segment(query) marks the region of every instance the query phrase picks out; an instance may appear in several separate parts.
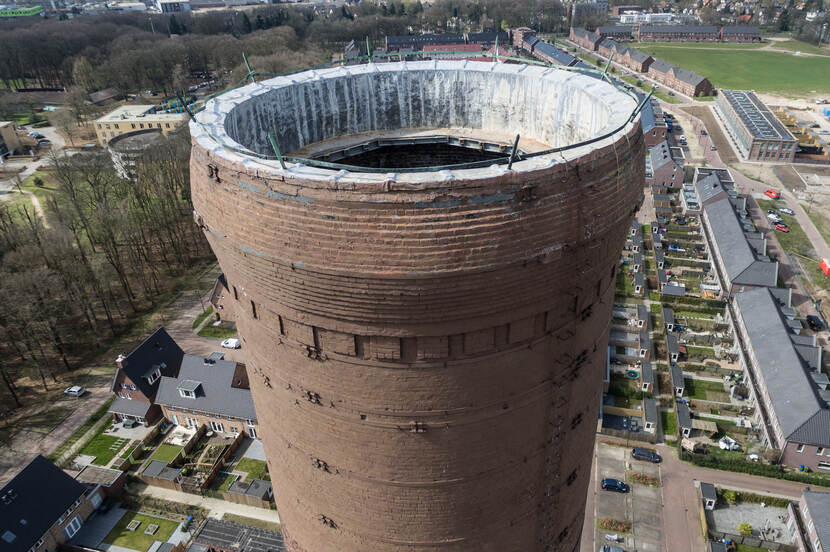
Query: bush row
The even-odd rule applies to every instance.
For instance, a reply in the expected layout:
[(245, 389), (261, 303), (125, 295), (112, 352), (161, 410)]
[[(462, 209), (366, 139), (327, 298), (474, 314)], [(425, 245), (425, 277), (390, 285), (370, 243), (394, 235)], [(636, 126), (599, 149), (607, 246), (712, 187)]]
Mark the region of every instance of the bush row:
[(830, 487), (830, 479), (817, 474), (787, 471), (779, 466), (734, 459), (724, 460), (712, 455), (693, 454), (681, 449), (680, 454), (681, 460), (689, 461), (698, 466), (735, 472), (762, 476), (787, 480), (819, 486)]

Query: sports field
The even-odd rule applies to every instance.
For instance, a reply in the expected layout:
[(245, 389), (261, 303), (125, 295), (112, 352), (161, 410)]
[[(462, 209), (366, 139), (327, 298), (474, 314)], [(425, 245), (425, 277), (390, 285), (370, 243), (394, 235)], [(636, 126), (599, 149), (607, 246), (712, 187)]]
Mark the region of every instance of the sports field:
[[(633, 46), (652, 55), (696, 72), (708, 78), (715, 86), (730, 89), (750, 89), (760, 92), (774, 93), (794, 97), (810, 95), (814, 91), (821, 93), (830, 93), (830, 52), (824, 57), (807, 57), (781, 52), (769, 51), (767, 47), (789, 49), (799, 47), (793, 40), (782, 44), (744, 45), (711, 43), (703, 44), (690, 44), (640, 43)], [(802, 51), (809, 52), (811, 47), (806, 44)]]

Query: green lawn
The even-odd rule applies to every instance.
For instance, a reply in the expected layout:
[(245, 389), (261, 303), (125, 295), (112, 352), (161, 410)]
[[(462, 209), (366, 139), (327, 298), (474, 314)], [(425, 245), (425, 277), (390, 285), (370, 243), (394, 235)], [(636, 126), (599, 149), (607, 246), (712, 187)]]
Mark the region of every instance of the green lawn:
[(707, 391), (712, 391), (720, 393), (724, 393), (724, 387), (722, 383), (695, 379), (685, 378), (685, 390), (689, 397), (697, 399), (708, 400)]
[(783, 41), (777, 41), (769, 43), (770, 48), (783, 49), (794, 52), (799, 51), (803, 53), (809, 53), (823, 55), (830, 55), (830, 49), (822, 48), (821, 49), (811, 44), (796, 40), (787, 40)]
[(674, 413), (670, 411), (661, 411), (661, 418), (663, 430), (665, 436), (677, 436), (677, 428), (676, 417)]
[(212, 488), (222, 492), (227, 491), (233, 482), (237, 480), (237, 476), (230, 473), (220, 472), (214, 479), (211, 486)]
[(236, 337), (237, 333), (236, 329), (232, 329), (221, 327), (217, 327), (209, 325), (203, 328), (199, 331), (197, 335), (201, 337), (205, 337), (220, 338), (222, 339)]
[[(816, 254), (809, 239), (797, 221), (795, 217), (779, 213), (790, 230), (786, 233), (775, 230), (775, 233), (778, 241), (782, 248), (789, 252), (816, 259)], [(777, 209), (779, 205), (776, 201), (758, 199), (757, 202), (764, 213), (770, 209)]]
[(97, 410), (93, 414), (87, 421), (67, 438), (49, 457), (50, 460), (55, 461), (67, 450), (73, 445), (103, 417), (107, 414), (110, 406), (115, 397), (109, 399)]
[(247, 472), (248, 476), (245, 481), (249, 481), (253, 479), (260, 479), (267, 478), (268, 474), (266, 462), (248, 458), (242, 458), (235, 468), (235, 471)]
[(173, 461), (179, 454), (184, 447), (166, 444), (161, 444), (149, 459), (152, 460), (157, 460), (169, 463)]
[(130, 440), (108, 435), (99, 434), (82, 449), (79, 454), (92, 456), (96, 457), (92, 464), (101, 465), (105, 465), (120, 452), (120, 451)]
[(750, 89), (760, 92), (769, 92), (795, 96), (802, 96), (814, 90), (821, 92), (830, 92), (830, 58), (804, 57), (779, 52), (761, 51), (751, 45), (683, 44), (641, 43), (636, 45), (638, 49), (707, 77), (715, 86), (730, 89)]
[(822, 212), (822, 209), (817, 205), (813, 206), (804, 204), (803, 207), (814, 224), (827, 243), (830, 243), (830, 218)]
[(196, 318), (192, 324), (192, 328), (195, 329), (212, 313), (213, 309), (212, 305), (207, 307), (207, 309)]
[[(178, 522), (128, 511), (105, 538), (102, 542), (142, 552), (146, 552), (156, 540), (164, 542), (170, 537), (178, 526)], [(151, 524), (160, 526), (154, 535), (148, 535), (143, 532)], [(138, 528), (134, 531), (127, 530), (127, 526), (133, 519), (141, 522)]]

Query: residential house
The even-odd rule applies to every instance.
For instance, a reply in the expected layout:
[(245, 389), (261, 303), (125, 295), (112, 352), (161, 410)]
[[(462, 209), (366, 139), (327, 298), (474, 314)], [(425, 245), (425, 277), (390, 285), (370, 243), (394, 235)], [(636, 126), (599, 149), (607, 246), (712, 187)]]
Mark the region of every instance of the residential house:
[(640, 296), (644, 295), (647, 290), (646, 287), (646, 276), (642, 273), (634, 273), (634, 294)]
[(161, 377), (175, 377), (181, 363), (184, 353), (162, 326), (128, 355), (119, 355), (116, 361), (117, 368), (110, 390), (117, 396), (108, 410), (119, 420), (134, 420), (145, 425), (152, 425), (161, 418), (161, 408), (155, 404), (155, 400)]
[(672, 308), (668, 307), (662, 307), (662, 315), (666, 332), (669, 333), (673, 332), (675, 327), (675, 320)]
[(667, 126), (662, 117), (658, 119), (655, 112), (653, 102), (648, 100), (643, 106), (641, 112), (641, 126), (647, 148), (655, 146), (667, 140)]
[(766, 255), (766, 239), (752, 227), (751, 219), (746, 212), (746, 200), (742, 197), (732, 197), (713, 188), (714, 194), (701, 196), (703, 204), (700, 220), (704, 235), (723, 291), (728, 295), (733, 295), (737, 290), (763, 286), (776, 287), (778, 278), (778, 263), (770, 260)]
[(716, 26), (702, 25), (641, 25), (639, 28), (638, 37), (640, 41), (698, 42), (703, 41), (716, 41), (720, 40), (720, 34), (719, 30)]
[(662, 247), (657, 247), (655, 242), (655, 247), (654, 252), (656, 267), (659, 270), (665, 270), (665, 256)]
[(435, 44), (465, 44), (466, 40), (463, 34), (451, 34), (420, 34), (393, 36), (387, 35), (385, 38), (385, 49), (389, 52), (398, 52), (405, 48), (411, 51), (421, 51), (425, 46)]
[(647, 330), (640, 330), (638, 340), (638, 356), (643, 360), (649, 360), (652, 348), (652, 344), (651, 339)]
[(670, 363), (677, 363), (681, 352), (677, 337), (675, 335), (669, 334), (667, 336), (667, 349), (669, 357)]
[(0, 121), (0, 164), (2, 164), (5, 158), (14, 153), (18, 154), (22, 153), (22, 142), (16, 130), (16, 125), (12, 122), (5, 121)]
[(75, 480), (85, 485), (92, 492), (96, 492), (100, 489), (106, 497), (114, 497), (119, 496), (126, 482), (127, 475), (125, 471), (90, 464), (86, 466), (75, 476)]
[(532, 38), (536, 38), (536, 31), (527, 27), (519, 27), (511, 30), (512, 45), (516, 48), (522, 48), (524, 44)]
[(188, 118), (188, 113), (170, 113), (158, 111), (155, 105), (143, 105), (129, 104), (117, 107), (94, 122), (97, 138), (100, 145), (105, 147), (112, 138), (141, 130), (159, 130), (165, 136), (181, 127), (186, 125)]
[(223, 354), (215, 353), (206, 358), (185, 354), (182, 359), (180, 368), (175, 376), (165, 376), (161, 378), (156, 399), (156, 403), (160, 406), (165, 417), (174, 424), (197, 428), (204, 425), (214, 432), (235, 435), (242, 433), (253, 438), (257, 438), (257, 418), (250, 390), (247, 372), (244, 365), (225, 360)]
[(700, 489), (701, 495), (703, 502), (705, 510), (714, 510), (717, 503), (717, 493), (714, 485), (710, 484), (712, 483), (700, 482)]
[(641, 390), (644, 392), (653, 392), (654, 388), (655, 380), (655, 376), (653, 367), (651, 362), (643, 362), (641, 365)]
[(648, 308), (642, 304), (638, 304), (636, 307), (636, 318), (635, 316), (636, 326), (639, 328), (649, 330), (649, 317), (650, 319)]
[(736, 347), (742, 367), (748, 377), (752, 397), (756, 405), (755, 423), (762, 428), (762, 444), (779, 451), (781, 464), (792, 466), (805, 466), (818, 471), (830, 472), (830, 410), (827, 403), (830, 397), (821, 376), (821, 360), (822, 350), (813, 336), (799, 336), (792, 333), (780, 308), (781, 294), (777, 296), (769, 289), (761, 287), (737, 293), (731, 306), (727, 312), (737, 338)]
[(479, 44), (431, 44), (423, 46), (423, 51), (426, 59), (439, 59), (443, 60), (456, 59), (469, 59), (482, 58), (483, 47)]
[(634, 41), (633, 28), (629, 26), (600, 26), (596, 29), (594, 34), (604, 39), (609, 38), (619, 41)]
[(596, 51), (600, 42), (602, 41), (602, 37), (590, 32), (583, 28), (579, 27), (571, 27), (569, 36), (569, 40), (583, 48), (592, 51)]
[(224, 272), (217, 279), (212, 290), (209, 301), (212, 307), (214, 315), (216, 320), (221, 320), (236, 321), (236, 315), (234, 305), (237, 303), (230, 298), (231, 293)]
[(665, 61), (655, 57), (648, 68), (648, 75), (658, 82), (687, 96), (693, 97), (702, 96), (709, 96), (713, 94), (713, 87), (710, 81), (706, 78), (696, 73), (682, 68)]
[(799, 552), (830, 552), (830, 493), (813, 491), (808, 488), (803, 491), (798, 504), (798, 514), (794, 513), (793, 508), (789, 508), (792, 520), (787, 523), (792, 535), (800, 532), (793, 521), (797, 515), (800, 519), (803, 534), (799, 534), (797, 540)]
[(543, 41), (539, 41), (534, 48), (533, 55), (537, 58), (554, 65), (560, 65), (568, 67), (576, 65), (579, 60), (572, 55)]
[(685, 391), (685, 381), (682, 369), (674, 362), (670, 367), (670, 375), (673, 389), (676, 397), (681, 398)]
[(667, 187), (679, 187), (683, 182), (685, 173), (683, 168), (684, 162), (681, 151), (677, 148), (673, 148), (669, 146), (668, 141), (664, 140), (656, 145), (649, 148), (646, 157), (646, 164), (645, 181), (646, 185), (661, 185)]
[(633, 272), (643, 272), (644, 266), (644, 261), (642, 253), (638, 252), (632, 255), (631, 259), (632, 259), (631, 263)]
[(648, 433), (656, 434), (659, 422), (659, 416), (656, 401), (654, 398), (643, 398), (643, 407), (644, 417), (643, 415), (644, 425), (643, 430)]
[(759, 27), (746, 25), (738, 25), (736, 26), (725, 26), (721, 28), (721, 40), (724, 42), (761, 42), (761, 39)]
[(272, 482), (259, 479), (252, 479), (254, 480), (243, 482), (238, 480), (231, 484), (225, 494), (225, 499), (237, 503), (266, 508), (270, 508), (273, 497)]
[(692, 426), (691, 413), (689, 408), (684, 402), (676, 401), (677, 424), (680, 431), (681, 436), (687, 438), (691, 436)]
[(77, 533), (87, 519), (103, 501), (101, 490), (89, 490), (87, 486), (69, 476), (47, 459), (38, 455), (0, 490), (0, 549), (4, 552), (55, 552)]

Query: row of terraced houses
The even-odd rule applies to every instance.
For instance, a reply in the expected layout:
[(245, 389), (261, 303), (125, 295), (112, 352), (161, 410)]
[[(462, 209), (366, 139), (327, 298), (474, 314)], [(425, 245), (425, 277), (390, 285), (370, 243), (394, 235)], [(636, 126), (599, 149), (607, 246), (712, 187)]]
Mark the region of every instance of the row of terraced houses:
[[(579, 30), (595, 37), (594, 44), (604, 39), (609, 38), (619, 41), (668, 42), (761, 42), (760, 31), (758, 27), (744, 25), (719, 27), (706, 25), (640, 25), (638, 26), (599, 26), (592, 32), (581, 29)], [(586, 42), (579, 45), (591, 49), (590, 43), (586, 37)]]
[[(714, 90), (710, 81), (705, 77), (694, 72), (660, 59), (624, 44), (615, 39), (605, 37), (603, 33), (587, 31), (583, 28), (571, 28), (569, 40), (587, 50), (593, 51), (606, 58), (613, 56), (614, 61), (626, 67), (634, 72), (647, 74), (650, 78), (669, 88), (691, 97), (712, 95)], [(599, 27), (597, 31), (608, 28)], [(619, 34), (607, 36), (619, 36)]]

